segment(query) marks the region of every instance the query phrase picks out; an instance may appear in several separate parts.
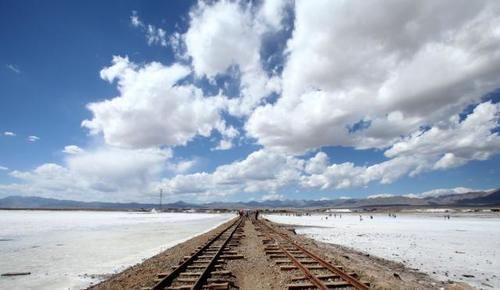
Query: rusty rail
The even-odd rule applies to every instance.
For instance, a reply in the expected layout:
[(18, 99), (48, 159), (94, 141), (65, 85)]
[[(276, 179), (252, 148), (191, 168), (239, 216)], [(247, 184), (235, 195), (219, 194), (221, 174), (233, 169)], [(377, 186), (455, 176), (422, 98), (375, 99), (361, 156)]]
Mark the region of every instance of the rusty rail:
[(242, 223), (243, 222), (243, 218), (239, 218), (237, 225), (236, 225), (230, 233), (229, 237), (225, 240), (221, 246), (211, 260), (208, 265), (203, 272), (194, 285), (192, 289), (197, 290), (202, 289), (203, 283), (205, 282), (214, 266), (217, 260), (228, 243), (232, 238), (234, 234), (239, 227)]
[[(271, 232), (277, 235), (316, 262), (327, 270), (336, 275), (351, 286), (357, 289), (362, 290), (371, 289), (367, 285), (344, 271), (328, 262), (314, 253), (304, 247), (287, 235), (278, 231), (271, 226), (261, 220), (257, 220), (258, 223), (266, 228)], [(273, 240), (278, 247), (290, 260), (294, 265), (304, 273), (306, 279), (308, 279), (317, 289), (330, 289), (328, 283), (320, 279), (317, 275), (310, 271), (306, 265), (305, 265), (298, 259), (285, 247), (276, 239), (269, 235), (265, 235), (271, 240)], [(299, 285), (291, 285), (290, 289), (295, 289), (308, 288), (305, 284), (303, 288)]]
[(202, 289), (203, 286), (215, 265), (217, 260), (228, 243), (232, 238), (234, 234), (243, 222), (243, 218), (236, 218), (231, 224), (210, 240), (203, 246), (178, 266), (170, 273), (159, 280), (150, 290), (161, 290), (168, 287), (184, 272), (186, 272), (187, 268), (191, 265), (218, 240), (226, 233), (229, 231), (229, 236), (224, 241), (202, 271), (195, 283), (191, 286), (181, 287), (183, 289), (189, 287), (188, 289)]
[(289, 258), (300, 270), (304, 272), (305, 276), (319, 289), (326, 290), (328, 289), (324, 282), (314, 275), (297, 259), (285, 248), (282, 245), (278, 244), (278, 246)]

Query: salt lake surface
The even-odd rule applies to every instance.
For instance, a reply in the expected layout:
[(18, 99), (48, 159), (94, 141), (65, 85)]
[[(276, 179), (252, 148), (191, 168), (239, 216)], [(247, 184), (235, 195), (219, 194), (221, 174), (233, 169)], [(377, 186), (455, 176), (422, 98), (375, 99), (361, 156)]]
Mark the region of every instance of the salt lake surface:
[[(361, 222), (359, 214), (342, 214), (342, 219), (337, 212), (337, 217), (324, 215), (300, 216), (269, 215), (265, 217), (275, 222), (305, 226), (296, 228), (296, 233), (324, 242), (346, 246), (381, 257), (403, 263), (410, 267), (419, 269), (440, 280), (447, 280), (462, 281), (479, 288), (488, 289), (500, 289), (500, 216), (492, 214), (475, 215), (471, 214), (454, 214), (449, 220), (443, 218), (444, 214), (398, 214), (396, 218), (390, 217), (386, 214), (373, 214), (373, 220), (365, 213)], [(475, 276), (468, 278), (463, 276), (464, 274)]]
[(112, 273), (126, 268), (194, 236), (208, 231), (235, 216), (231, 214), (166, 213), (101, 212), (91, 211), (0, 211), (0, 273), (13, 272), (31, 272), (30, 276), (0, 277), (0, 289), (81, 289), (100, 279), (94, 276)]

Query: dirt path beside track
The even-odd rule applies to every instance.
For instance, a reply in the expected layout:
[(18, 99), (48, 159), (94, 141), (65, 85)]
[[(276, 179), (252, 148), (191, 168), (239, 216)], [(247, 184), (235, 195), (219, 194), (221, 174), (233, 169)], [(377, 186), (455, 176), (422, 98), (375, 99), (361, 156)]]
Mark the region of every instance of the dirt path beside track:
[[(426, 274), (406, 267), (402, 264), (371, 256), (342, 246), (318, 242), (300, 235), (295, 235), (292, 227), (272, 224), (282, 232), (287, 234), (310, 250), (334, 264), (343, 266), (346, 270), (355, 272), (359, 275), (361, 280), (370, 282), (371, 288), (378, 289), (474, 289), (467, 285), (435, 280)], [(287, 289), (287, 285), (290, 281), (291, 272), (280, 271), (278, 266), (265, 254), (262, 240), (252, 223), (248, 220), (244, 226), (244, 235), (237, 249), (238, 253), (244, 256), (244, 259), (234, 260), (227, 260), (223, 269), (231, 271), (233, 276), (234, 288), (244, 290)], [(185, 256), (192, 254), (194, 250), (226, 227), (227, 223), (211, 231), (175, 246), (161, 253), (123, 271), (113, 275), (109, 279), (89, 288), (98, 290), (119, 289), (139, 289), (152, 286), (158, 273), (171, 272), (171, 267), (179, 264)]]
[(288, 277), (287, 273), (280, 271), (278, 266), (268, 259), (264, 252), (264, 247), (260, 239), (257, 235), (254, 225), (249, 221), (245, 223), (245, 237), (242, 241), (240, 247), (240, 252), (246, 259), (230, 261), (227, 266), (231, 269), (236, 279), (236, 285), (241, 289), (285, 289), (286, 283)]

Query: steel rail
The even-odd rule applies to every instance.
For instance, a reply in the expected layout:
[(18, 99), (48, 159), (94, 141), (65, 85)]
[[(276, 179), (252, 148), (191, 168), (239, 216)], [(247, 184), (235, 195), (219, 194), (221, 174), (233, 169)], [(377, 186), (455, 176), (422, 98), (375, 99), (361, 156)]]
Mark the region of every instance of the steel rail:
[[(189, 258), (187, 259), (173, 271), (168, 275), (156, 283), (151, 289), (154, 290), (162, 290), (170, 285), (181, 273), (185, 271), (190, 264), (198, 258), (198, 256), (207, 249), (225, 233), (235, 225), (237, 225), (231, 233), (230, 237), (219, 250), (217, 253), (220, 253), (220, 250), (226, 245), (228, 240), (233, 236), (234, 232), (238, 227), (241, 223), (243, 219), (241, 218), (236, 218), (228, 227), (223, 230), (213, 238)], [(209, 266), (215, 261), (211, 260)]]
[(204, 283), (208, 277), (218, 258), (228, 243), (232, 238), (237, 229), (239, 228), (243, 221), (243, 218), (240, 218), (236, 226), (234, 227), (229, 236), (223, 243), (211, 260), (192, 288), (193, 290), (197, 290), (202, 289), (202, 287)]
[[(347, 273), (339, 269), (319, 256), (308, 250), (292, 239), (287, 235), (280, 232), (261, 220), (259, 220), (260, 223), (273, 232), (277, 234), (289, 242), (309, 256), (311, 258), (315, 260), (321, 265), (327, 269), (334, 273), (357, 289), (362, 290), (366, 290), (370, 289), (369, 287)], [(306, 277), (310, 279), (313, 284), (315, 284), (310, 278), (307, 272), (313, 276), (314, 276), (308, 269), (303, 267), (299, 267), (306, 275)], [(295, 264), (295, 259), (293, 256), (292, 262)], [(284, 251), (289, 257), (291, 255), (285, 251)], [(313, 277), (318, 280), (320, 280), (316, 277)], [(278, 246), (283, 249), (281, 245)], [(304, 268), (307, 270), (304, 272)], [(318, 288), (320, 287), (316, 285)]]
[(327, 290), (328, 288), (324, 283), (324, 282), (317, 277), (306, 267), (286, 249), (280, 244), (278, 242), (278, 247), (289, 257), (293, 264), (294, 264), (303, 272), (304, 272), (306, 278), (310, 280), (317, 288), (323, 290)]

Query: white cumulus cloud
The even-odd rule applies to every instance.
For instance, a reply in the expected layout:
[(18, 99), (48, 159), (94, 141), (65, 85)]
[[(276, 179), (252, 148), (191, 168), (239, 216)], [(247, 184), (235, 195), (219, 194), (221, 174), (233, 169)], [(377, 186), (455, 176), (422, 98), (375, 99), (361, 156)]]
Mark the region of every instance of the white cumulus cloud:
[(167, 193), (174, 194), (187, 194), (192, 193), (221, 195), (234, 194), (242, 192), (261, 192), (266, 191), (274, 193), (279, 189), (298, 180), (303, 169), (304, 164), (302, 160), (273, 153), (262, 150), (258, 150), (250, 154), (246, 159), (217, 167), (214, 172), (210, 173), (202, 172), (183, 175), (178, 175), (172, 178), (163, 180), (156, 186), (163, 188)]
[(112, 147), (102, 147), (92, 150), (81, 151), (77, 154), (68, 154), (63, 165), (52, 163), (45, 163), (31, 170), (24, 171), (14, 170), (8, 174), (17, 179), (15, 183), (0, 185), (0, 193), (34, 195), (59, 198), (72, 198), (82, 200), (111, 200), (138, 199), (151, 193), (150, 186), (154, 180), (159, 180), (172, 154), (170, 150), (154, 149), (123, 149)]
[[(401, 1), (386, 3), (359, 1), (295, 1), (295, 16), (293, 36), (287, 43), (288, 55), (282, 76), (282, 94), (276, 103), (259, 107), (254, 111), (246, 125), (247, 132), (264, 146), (287, 152), (299, 153), (324, 146), (346, 146), (360, 148), (384, 148), (398, 141), (399, 137), (411, 134), (422, 126), (433, 125), (461, 111), (467, 104), (478, 102), (482, 95), (500, 86), (500, 82), (496, 76), (500, 73), (500, 34), (498, 28), (500, 21), (500, 3), (493, 1)], [(351, 130), (359, 121), (364, 121), (367, 127), (359, 130)]]
[[(238, 68), (241, 77), (240, 92), (241, 97), (232, 99), (229, 109), (230, 113), (239, 116), (248, 115), (263, 99), (273, 92), (280, 89), (278, 77), (271, 77), (262, 69), (260, 54), (262, 35), (271, 27), (279, 26), (277, 22), (283, 14), (280, 1), (276, 1), (276, 5), (263, 5), (259, 17), (255, 16), (253, 6), (235, 1), (221, 1), (210, 4), (200, 1), (190, 14), (190, 22), (188, 31), (183, 35), (186, 47), (186, 55), (191, 57), (194, 70), (197, 76), (206, 76), (211, 79), (218, 75), (226, 74), (229, 69), (234, 66)], [(261, 26), (262, 22), (256, 19), (269, 19), (269, 16), (278, 17), (268, 26)]]
[(90, 130), (91, 134), (102, 133), (106, 142), (110, 145), (133, 148), (144, 148), (161, 145), (173, 146), (178, 145), (184, 145), (198, 135), (206, 137), (210, 136), (213, 130), (218, 130), (224, 135), (228, 129), (220, 115), (220, 111), (226, 106), (226, 98), (219, 96), (205, 97), (200, 89), (190, 84), (182, 85), (178, 83), (192, 72), (188, 67), (177, 64), (166, 66), (156, 62), (140, 66), (131, 62), (125, 57), (114, 57), (112, 66), (102, 69), (101, 78), (110, 82), (117, 80), (118, 89), (121, 95), (112, 99), (89, 104), (88, 108), (93, 114), (93, 119), (83, 121), (82, 125)]
[(383, 153), (391, 159), (368, 166), (357, 166), (350, 162), (329, 165), (323, 172), (302, 176), (302, 185), (306, 187), (318, 187), (324, 189), (338, 189), (365, 186), (374, 181), (386, 184), (391, 183), (405, 175), (414, 176), (422, 172), (459, 166), (471, 160), (485, 160), (500, 152), (500, 136), (493, 131), (498, 127), (500, 112), (500, 104), (493, 104), (489, 101), (478, 105), (464, 120), (460, 121), (459, 116), (454, 116), (447, 124), (440, 127), (436, 126), (424, 131), (417, 132), (390, 147)]

